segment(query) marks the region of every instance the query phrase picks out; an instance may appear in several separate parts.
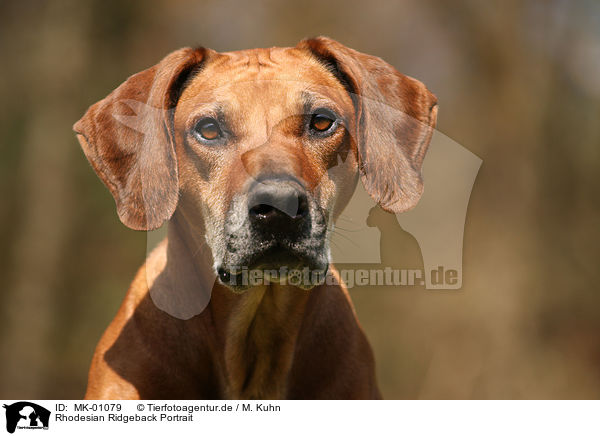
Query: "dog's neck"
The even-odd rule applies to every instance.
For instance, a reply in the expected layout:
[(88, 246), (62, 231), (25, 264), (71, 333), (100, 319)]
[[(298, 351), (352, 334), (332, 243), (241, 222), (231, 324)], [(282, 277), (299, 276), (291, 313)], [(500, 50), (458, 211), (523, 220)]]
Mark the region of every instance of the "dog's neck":
[(255, 287), (240, 293), (236, 293), (215, 281), (216, 277), (211, 264), (210, 254), (204, 242), (204, 237), (197, 235), (184, 218), (176, 213), (170, 223), (167, 252), (168, 265), (177, 265), (177, 271), (169, 271), (170, 275), (177, 276), (174, 282), (189, 289), (206, 288), (208, 279), (214, 283), (208, 305), (204, 311), (197, 317), (202, 329), (207, 329), (212, 342), (208, 344), (215, 369), (221, 381), (222, 394), (229, 398), (250, 399), (267, 398), (281, 398), (285, 396), (287, 374), (290, 370), (295, 344), (302, 324), (303, 314), (311, 292), (294, 287), (272, 284)]
[(285, 396), (286, 377), (290, 370), (295, 344), (300, 330), (304, 310), (309, 293), (300, 289), (271, 285), (250, 289), (243, 294), (237, 295), (226, 289), (215, 289), (209, 309), (216, 326), (219, 340), (217, 348), (224, 369), (223, 373), (228, 397), (256, 399), (263, 398), (281, 398)]

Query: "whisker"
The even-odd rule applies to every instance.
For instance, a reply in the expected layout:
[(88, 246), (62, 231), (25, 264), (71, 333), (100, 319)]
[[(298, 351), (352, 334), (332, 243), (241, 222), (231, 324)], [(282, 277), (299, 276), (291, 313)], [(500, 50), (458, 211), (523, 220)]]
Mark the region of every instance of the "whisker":
[(337, 232), (335, 230), (332, 232), (331, 233), (341, 237), (348, 241), (349, 242), (357, 248), (360, 248), (358, 244), (350, 238), (347, 236)]

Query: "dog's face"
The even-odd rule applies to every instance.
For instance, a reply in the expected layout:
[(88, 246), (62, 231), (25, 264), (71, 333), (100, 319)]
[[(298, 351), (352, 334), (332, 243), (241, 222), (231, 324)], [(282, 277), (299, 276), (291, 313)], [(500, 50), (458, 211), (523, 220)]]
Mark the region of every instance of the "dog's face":
[(421, 83), (402, 75), (380, 59), (363, 55), (325, 37), (301, 42), (297, 47), (250, 50), (221, 54), (208, 50), (183, 49), (170, 55), (156, 66), (132, 77), (108, 97), (92, 107), (74, 127), (89, 160), (114, 195), (121, 220), (134, 229), (157, 228), (177, 210), (196, 234), (204, 236), (213, 256), (215, 270), (223, 282), (238, 291), (245, 287), (234, 279), (242, 268), (268, 270), (295, 270), (326, 271), (329, 263), (328, 239), (333, 223), (350, 197), (359, 175), (368, 192), (385, 209), (396, 213), (414, 206), (422, 191), (420, 168), (436, 117), (436, 99)]
[(180, 179), (180, 206), (188, 221), (200, 223), (213, 255), (215, 268), (223, 282), (235, 286), (243, 286), (235, 278), (243, 269), (278, 270), (282, 267), (292, 270), (326, 271), (329, 263), (328, 234), (333, 220), (354, 188), (357, 176), (356, 154), (351, 152), (355, 114), (351, 96), (325, 66), (307, 52), (296, 49), (265, 49), (207, 56), (203, 67), (188, 84), (179, 99), (174, 116), (174, 127)]

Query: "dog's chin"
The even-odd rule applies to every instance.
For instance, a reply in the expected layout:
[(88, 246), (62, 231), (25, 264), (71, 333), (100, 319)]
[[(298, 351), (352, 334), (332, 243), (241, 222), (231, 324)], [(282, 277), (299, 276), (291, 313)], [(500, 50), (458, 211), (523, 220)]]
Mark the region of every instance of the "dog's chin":
[(291, 286), (306, 290), (310, 290), (324, 282), (328, 271), (329, 263), (325, 255), (314, 256), (298, 254), (285, 250), (271, 250), (263, 253), (255, 253), (247, 259), (239, 261), (237, 265), (232, 265), (228, 262), (224, 262), (216, 267), (218, 279), (220, 283), (238, 294), (254, 287), (275, 284), (286, 286)]

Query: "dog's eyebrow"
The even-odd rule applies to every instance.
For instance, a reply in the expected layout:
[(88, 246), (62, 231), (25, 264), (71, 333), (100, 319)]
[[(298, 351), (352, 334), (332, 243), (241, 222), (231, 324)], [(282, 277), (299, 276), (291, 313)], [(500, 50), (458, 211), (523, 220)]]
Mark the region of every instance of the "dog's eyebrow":
[(309, 114), (314, 107), (315, 103), (315, 97), (313, 93), (306, 90), (302, 92), (301, 97), (302, 104), (303, 108), (302, 113), (303, 115)]
[(302, 114), (306, 115), (309, 114), (318, 107), (325, 107), (334, 111), (338, 116), (342, 117), (344, 116), (343, 112), (336, 103), (332, 99), (321, 94), (307, 89), (301, 92), (301, 99), (303, 107)]
[(194, 122), (198, 121), (205, 117), (212, 117), (220, 121), (226, 118), (226, 114), (227, 110), (226, 105), (219, 102), (210, 102), (197, 106), (191, 116)]

